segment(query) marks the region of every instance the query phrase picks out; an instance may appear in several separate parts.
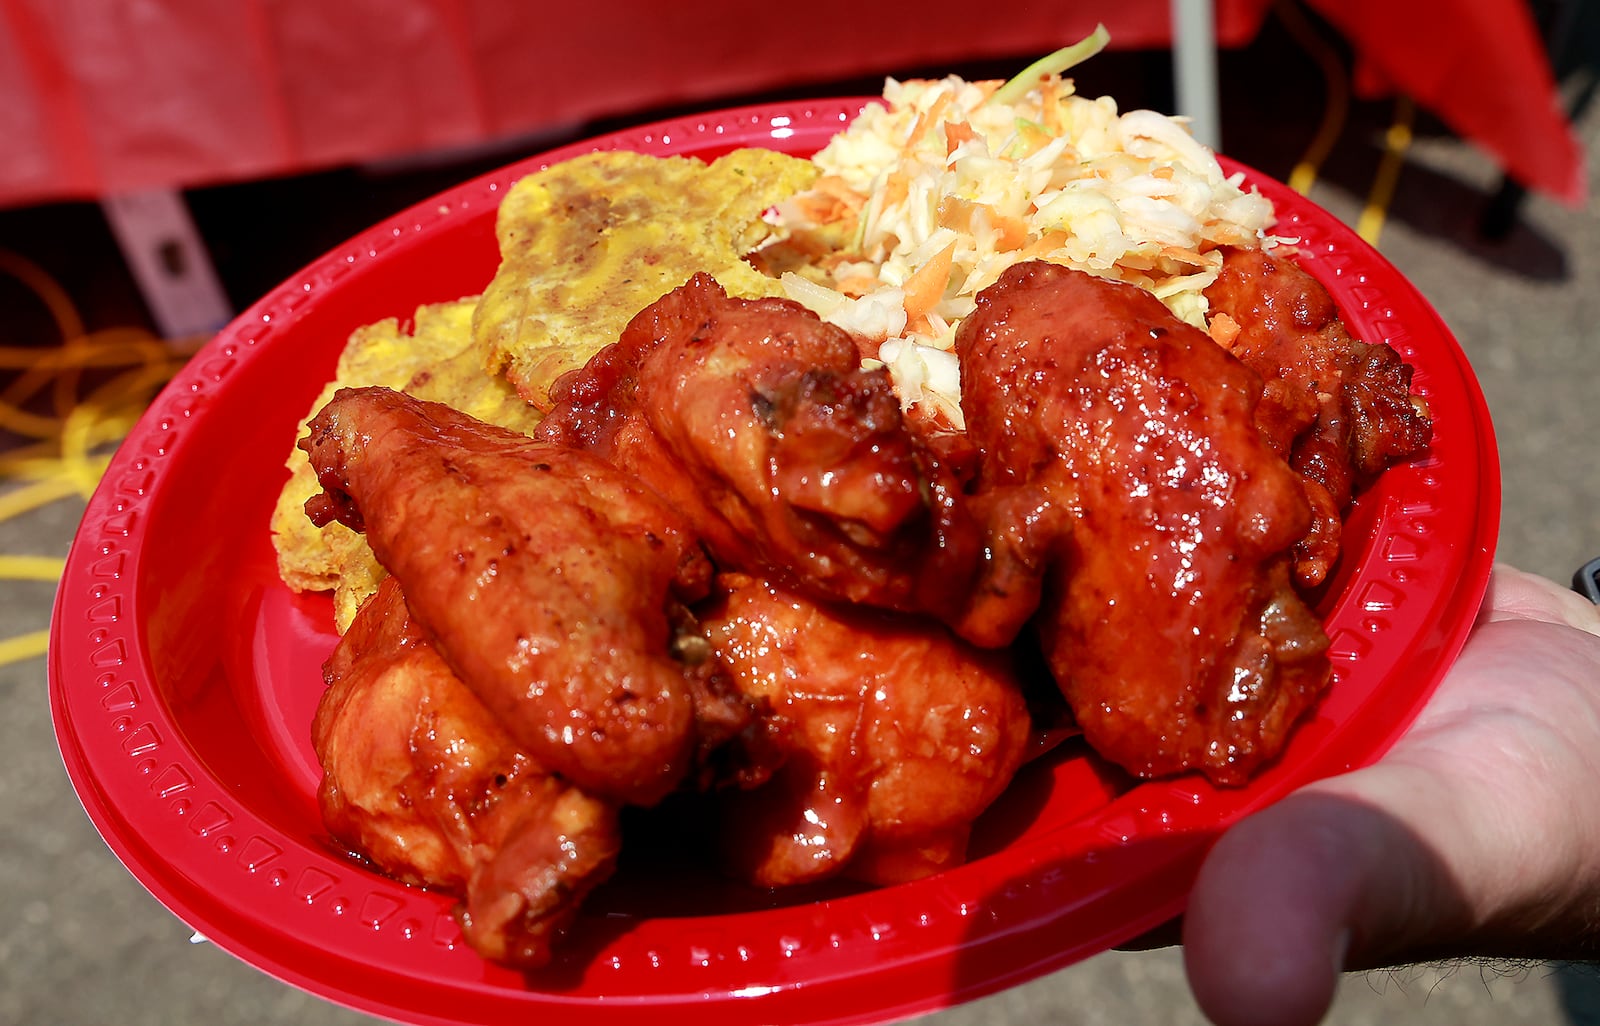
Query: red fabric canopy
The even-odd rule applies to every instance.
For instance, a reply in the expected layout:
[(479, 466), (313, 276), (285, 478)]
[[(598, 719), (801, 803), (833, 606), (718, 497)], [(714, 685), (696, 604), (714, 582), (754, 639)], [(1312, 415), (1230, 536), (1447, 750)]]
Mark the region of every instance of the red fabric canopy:
[[(513, 0), (118, 0), (0, 0), (0, 205), (188, 186), (285, 173), (520, 137), (648, 109), (976, 58), (1040, 53), (1082, 37), (1104, 20), (1121, 48), (1165, 48), (1170, 42), (1170, 0), (1058, 3), (995, 1), (975, 26), (971, 2), (924, 0), (910, 17), (900, 5), (814, 0), (799, 17), (792, 6), (714, 0), (690, 5), (618, 0), (608, 5), (520, 3)], [(1556, 105), (1554, 85), (1522, 0), (1392, 3), (1319, 0), (1314, 5), (1351, 38), (1363, 60), (1463, 134), (1482, 143), (1527, 184), (1576, 201), (1584, 180), (1577, 143)], [(1216, 0), (1219, 44), (1236, 47), (1254, 38), (1270, 0)]]
[(1481, 144), (1518, 181), (1575, 205), (1584, 202), (1587, 178), (1583, 151), (1562, 105), (1544, 45), (1525, 0), (1413, 0), (1313, 0), (1317, 10), (1349, 39), (1361, 63), (1356, 87), (1368, 94), (1396, 89), (1436, 115), (1457, 134)]

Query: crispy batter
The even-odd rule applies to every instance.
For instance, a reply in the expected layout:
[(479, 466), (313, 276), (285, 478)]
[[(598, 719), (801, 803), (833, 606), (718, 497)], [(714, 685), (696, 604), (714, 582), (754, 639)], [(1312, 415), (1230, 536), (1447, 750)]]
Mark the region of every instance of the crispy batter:
[[(1240, 784), (1279, 752), (1291, 728), (1328, 683), (1327, 636), (1289, 580), (1290, 549), (1309, 527), (1310, 513), (1299, 478), (1261, 436), (1252, 418), (1261, 390), (1259, 377), (1145, 291), (1053, 264), (1016, 264), (984, 293), (957, 333), (969, 433), (985, 454), (976, 497), (1010, 498), (995, 508), (1054, 510), (1023, 533), (1022, 552), (1043, 554), (1044, 591), (1033, 619), (1044, 654), (1089, 743), (1106, 758), (1145, 778), (1198, 768), (1220, 784)], [(1008, 543), (996, 542), (989, 550), (1010, 559)]]
[(611, 875), (621, 841), (616, 806), (588, 795), (529, 759), (475, 695), (454, 675), (410, 613), (395, 578), (386, 578), (360, 612), (325, 667), (328, 683), (313, 723), (313, 741), (325, 774), (317, 796), (330, 832), (398, 879), (435, 888), (463, 899), (455, 911), (471, 945), (490, 958), (524, 967), (543, 965), (588, 892)]
[(697, 750), (697, 692), (710, 693), (712, 666), (679, 660), (674, 645), (674, 612), (709, 588), (711, 566), (676, 515), (640, 483), (586, 453), (552, 446), (390, 390), (342, 389), (314, 420), (304, 445), (326, 492), (306, 508), (319, 524), (333, 518), (364, 531), (373, 551), (404, 589), (407, 605), (450, 666), (529, 756), (593, 795), (641, 804), (656, 802), (690, 773)]
[[(452, 406), (479, 419), (524, 433), (531, 432), (540, 417), (505, 382), (485, 377), (479, 356), (471, 347), (471, 322), (477, 296), (418, 308), (414, 316), (414, 328), (406, 333), (394, 317), (354, 331), (339, 359), (335, 380), (327, 385), (301, 423), (297, 437), (303, 436), (311, 418), (342, 387), (381, 385)], [(336, 627), (343, 632), (383, 574), (362, 536), (335, 522), (320, 530), (305, 517), (304, 503), (321, 490), (304, 452), (295, 447), (285, 462), (292, 475), (280, 494), (270, 522), (281, 578), (297, 591), (334, 591)]]
[(504, 374), (530, 403), (547, 411), (549, 384), (564, 371), (582, 366), (597, 350), (614, 341), (634, 314), (699, 271), (708, 272), (732, 294), (749, 297), (781, 294), (778, 284), (742, 260), (773, 231), (760, 217), (766, 209), (812, 182), (817, 172), (809, 161), (765, 150), (742, 148), (707, 164), (689, 157), (660, 158), (625, 152), (594, 152), (521, 179), (502, 200), (496, 228), (503, 260), (474, 317), (473, 333), (492, 374)]
[(738, 690), (770, 716), (784, 760), (766, 787), (723, 795), (723, 855), (731, 872), (761, 887), (794, 885), (841, 873), (858, 880), (884, 885), (919, 878), (964, 862), (972, 822), (1005, 788), (1025, 757), (1030, 729), (1028, 710), (1007, 651), (982, 651), (961, 642), (930, 620), (896, 617), (860, 607), (824, 604), (742, 573), (719, 578), (720, 593), (702, 612), (703, 628), (717, 659), (725, 664)]
[(698, 274), (635, 316), (619, 340), (551, 390), (556, 404), (535, 434), (544, 440), (587, 450), (645, 481), (686, 517), (720, 565), (761, 573), (822, 600), (843, 600), (902, 610), (918, 609), (919, 585), (958, 581), (952, 545), (935, 545), (935, 490), (905, 423), (887, 371), (863, 368), (854, 338), (790, 299), (729, 297), (708, 275)]
[(1385, 468), (1419, 454), (1431, 439), (1431, 421), (1411, 392), (1411, 370), (1388, 344), (1368, 344), (1352, 337), (1327, 289), (1292, 260), (1261, 251), (1226, 248), (1222, 272), (1205, 293), (1214, 310), (1234, 323), (1236, 336), (1229, 351), (1264, 379), (1264, 391), (1254, 419), (1265, 440), (1300, 473), (1314, 514), (1313, 528), (1295, 547), (1295, 570), (1298, 583), (1307, 588), (1320, 585), (1335, 565), (1342, 547), (1343, 515), (1360, 487)]

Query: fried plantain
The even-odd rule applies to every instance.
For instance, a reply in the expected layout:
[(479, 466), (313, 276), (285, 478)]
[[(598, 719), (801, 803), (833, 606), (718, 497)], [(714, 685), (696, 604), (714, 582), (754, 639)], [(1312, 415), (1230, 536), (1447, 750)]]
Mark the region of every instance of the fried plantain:
[[(541, 417), (504, 380), (486, 377), (471, 338), (471, 322), (477, 296), (418, 308), (408, 332), (395, 317), (355, 330), (341, 354), (335, 377), (313, 403), (296, 436), (303, 436), (310, 418), (342, 387), (384, 385), (426, 400), (442, 402), (482, 420), (525, 433), (530, 432)], [(304, 502), (321, 490), (304, 453), (296, 447), (285, 461), (291, 475), (280, 494), (270, 522), (281, 578), (296, 591), (333, 591), (336, 625), (342, 633), (363, 601), (374, 591), (383, 574), (362, 536), (336, 523), (319, 529), (305, 516)]]
[(632, 316), (697, 272), (708, 272), (733, 296), (782, 295), (778, 282), (755, 269), (743, 259), (771, 236), (774, 229), (761, 218), (767, 209), (813, 182), (817, 172), (809, 161), (762, 149), (739, 149), (708, 163), (689, 157), (655, 157), (626, 152), (597, 152), (566, 161), (519, 180), (502, 201), (496, 226), (503, 261), (475, 313), (473, 332), (491, 374), (503, 374), (534, 407), (549, 410), (549, 385), (564, 371), (584, 365), (598, 350), (615, 341)]

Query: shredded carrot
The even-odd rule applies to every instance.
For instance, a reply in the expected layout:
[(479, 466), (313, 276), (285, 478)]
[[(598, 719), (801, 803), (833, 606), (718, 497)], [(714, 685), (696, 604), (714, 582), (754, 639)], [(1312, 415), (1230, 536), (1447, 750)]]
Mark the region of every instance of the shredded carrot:
[(908, 331), (926, 326), (928, 314), (942, 298), (950, 277), (956, 246), (956, 242), (951, 242), (911, 275), (902, 286)]
[(991, 208), (987, 208), (990, 212), (990, 221), (998, 233), (996, 248), (1003, 250), (1014, 250), (1023, 246), (1028, 242), (1029, 230), (1027, 223), (1023, 219), (1000, 214)]
[(800, 193), (794, 197), (793, 201), (801, 216), (812, 224), (824, 225), (837, 223), (855, 212), (830, 193)]
[(882, 209), (888, 209), (903, 202), (908, 197), (911, 181), (911, 177), (903, 171), (897, 170), (889, 175), (885, 182), (882, 203)]
[(1259, 245), (1258, 237), (1254, 234), (1232, 225), (1218, 225), (1208, 222), (1208, 227), (1214, 236), (1210, 239), (1202, 240), (1204, 244), (1220, 246), (1228, 245), (1250, 247), (1254, 247)]
[(969, 236), (979, 236), (991, 231), (995, 233), (995, 249), (1002, 251), (1015, 250), (1027, 243), (1029, 234), (1027, 223), (1023, 219), (1001, 214), (991, 206), (951, 195), (940, 198), (937, 209), (938, 224)]
[(1019, 261), (1043, 257), (1065, 245), (1067, 241), (1066, 233), (1061, 231), (1052, 231), (1044, 234), (1038, 239), (1017, 253), (1017, 260)]
[(1051, 88), (1047, 88), (1041, 97), (1041, 105), (1042, 121), (1052, 135), (1057, 137), (1068, 134), (1063, 118), (1064, 99), (1073, 93), (1070, 84), (1058, 79)]
[(831, 175), (819, 178), (812, 188), (795, 196), (794, 203), (801, 208), (802, 214), (816, 224), (831, 224), (858, 213), (865, 206), (866, 198), (854, 190), (839, 176)]
[(842, 178), (836, 175), (830, 175), (820, 178), (815, 184), (815, 188), (837, 199), (845, 205), (853, 209), (859, 209), (866, 204), (866, 197), (855, 190)]
[(903, 148), (907, 150), (913, 149), (926, 131), (938, 123), (954, 98), (947, 92), (938, 96), (932, 106), (927, 110), (919, 113), (908, 134)]
[(1204, 255), (1192, 249), (1170, 245), (1162, 246), (1161, 256), (1196, 266), (1207, 266), (1210, 262)]
[(946, 140), (946, 155), (948, 156), (963, 144), (976, 138), (976, 133), (969, 123), (964, 121), (957, 122), (951, 121), (945, 123), (943, 127)]
[(1231, 349), (1235, 343), (1241, 331), (1239, 324), (1228, 315), (1219, 312), (1212, 317), (1208, 329), (1210, 335), (1215, 342), (1225, 349)]
[(1037, 152), (1053, 141), (1053, 136), (1041, 125), (1031, 122), (1023, 122), (1018, 127), (1018, 147), (1007, 153), (1014, 159), (1020, 160)]
[(882, 284), (875, 276), (857, 273), (846, 276), (837, 280), (836, 286), (839, 291), (853, 298), (858, 298), (876, 290)]

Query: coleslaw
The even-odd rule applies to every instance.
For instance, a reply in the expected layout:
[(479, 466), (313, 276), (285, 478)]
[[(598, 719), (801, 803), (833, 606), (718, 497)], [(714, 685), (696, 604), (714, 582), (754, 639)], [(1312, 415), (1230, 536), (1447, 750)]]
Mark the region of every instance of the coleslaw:
[(1214, 154), (1192, 137), (1179, 119), (1148, 110), (1119, 111), (1114, 99), (1080, 97), (1070, 79), (1031, 70), (1009, 83), (964, 81), (955, 75), (936, 80), (887, 81), (881, 103), (872, 103), (813, 158), (822, 173), (815, 186), (781, 204), (769, 215), (786, 236), (783, 245), (804, 256), (780, 277), (787, 294), (831, 322), (876, 343), (907, 408), (919, 407), (961, 429), (959, 374), (952, 347), (956, 327), (975, 307), (975, 296), (1015, 262), (1040, 258), (1146, 288), (1186, 322), (1210, 330), (1204, 290), (1218, 276), (1224, 246), (1271, 247), (1282, 241), (1268, 232), (1275, 218), (1271, 202), (1223, 171)]

